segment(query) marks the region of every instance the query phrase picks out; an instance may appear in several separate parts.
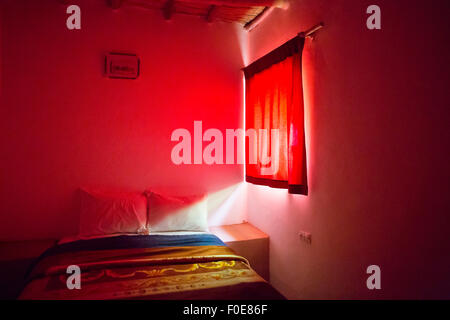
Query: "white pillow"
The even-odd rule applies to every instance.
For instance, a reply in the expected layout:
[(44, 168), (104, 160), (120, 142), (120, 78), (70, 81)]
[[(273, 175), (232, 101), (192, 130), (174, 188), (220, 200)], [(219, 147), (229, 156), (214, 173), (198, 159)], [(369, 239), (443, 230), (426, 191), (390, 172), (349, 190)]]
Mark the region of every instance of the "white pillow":
[(207, 204), (205, 196), (187, 196), (183, 197), (175, 196), (170, 196), (162, 195), (151, 191), (146, 193), (148, 198), (148, 222), (147, 227), (150, 233), (156, 232), (177, 231), (198, 231), (207, 232), (208, 230), (207, 219)]
[(93, 190), (80, 189), (81, 193), (81, 204), (79, 234), (80, 237), (90, 237), (100, 235), (104, 235), (126, 233), (145, 233), (147, 220), (147, 200), (144, 194), (138, 193), (112, 192), (92, 191)]

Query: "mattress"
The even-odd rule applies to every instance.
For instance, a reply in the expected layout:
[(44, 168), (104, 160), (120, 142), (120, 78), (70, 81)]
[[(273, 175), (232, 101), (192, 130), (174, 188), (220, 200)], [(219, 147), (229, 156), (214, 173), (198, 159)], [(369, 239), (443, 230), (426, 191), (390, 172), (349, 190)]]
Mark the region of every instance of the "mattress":
[[(126, 236), (121, 236), (73, 241), (56, 245), (42, 254), (30, 270), (27, 279), (27, 283), (18, 299), (176, 299), (284, 299), (281, 295), (253, 270), (247, 260), (229, 248), (216, 236), (208, 233), (193, 233), (191, 234), (165, 234)], [(69, 289), (67, 281), (71, 274), (66, 271), (71, 264), (77, 266), (81, 269), (80, 281), (81, 289)]]

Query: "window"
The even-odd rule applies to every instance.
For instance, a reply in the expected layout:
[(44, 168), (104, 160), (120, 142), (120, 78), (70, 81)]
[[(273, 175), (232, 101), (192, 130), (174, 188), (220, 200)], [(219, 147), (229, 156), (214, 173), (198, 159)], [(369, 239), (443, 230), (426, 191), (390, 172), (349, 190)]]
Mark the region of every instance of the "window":
[(297, 36), (253, 63), (244, 69), (246, 84), (246, 132), (249, 138), (246, 142), (246, 181), (251, 183), (286, 189), (291, 193), (306, 195), (308, 193), (307, 180), (303, 98), (302, 79), (302, 67), (301, 62), (304, 43), (304, 37)]

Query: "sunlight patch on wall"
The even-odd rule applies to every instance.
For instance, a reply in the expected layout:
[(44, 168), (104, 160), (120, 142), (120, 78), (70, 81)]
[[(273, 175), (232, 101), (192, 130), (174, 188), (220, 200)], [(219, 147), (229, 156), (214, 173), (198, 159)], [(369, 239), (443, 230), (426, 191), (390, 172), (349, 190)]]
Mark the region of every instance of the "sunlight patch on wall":
[(208, 196), (208, 226), (218, 226), (223, 225), (225, 220), (230, 224), (237, 224), (247, 220), (246, 213), (246, 192), (245, 183), (243, 182), (237, 184), (210, 194)]
[(315, 104), (315, 77), (314, 66), (316, 65), (314, 48), (314, 44), (309, 38), (305, 43), (302, 60), (303, 96), (304, 100), (305, 124), (305, 140), (307, 163), (308, 182), (310, 189), (313, 182), (312, 180), (314, 167), (313, 163), (314, 161), (312, 150), (313, 145), (312, 132), (314, 132), (314, 112), (313, 112)]
[(249, 58), (249, 41), (248, 32), (244, 31), (243, 31), (241, 26), (236, 26), (240, 29), (237, 30), (238, 40), (240, 48), (241, 55), (242, 57), (243, 67), (246, 66), (250, 63)]

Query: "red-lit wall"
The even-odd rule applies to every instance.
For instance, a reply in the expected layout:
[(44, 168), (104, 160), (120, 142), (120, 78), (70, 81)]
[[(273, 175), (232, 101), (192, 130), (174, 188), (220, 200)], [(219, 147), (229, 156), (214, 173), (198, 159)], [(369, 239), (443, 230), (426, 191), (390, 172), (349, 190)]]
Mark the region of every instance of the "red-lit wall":
[[(290, 298), (450, 298), (450, 243), (448, 234), (450, 217), (448, 152), (449, 148), (449, 109), (448, 88), (449, 82), (448, 1), (393, 1), (304, 0), (293, 1), (289, 11), (276, 10), (259, 26), (249, 34), (249, 61), (253, 61), (321, 20), (326, 25), (313, 42), (307, 41), (304, 53), (306, 110), (309, 171), (309, 196), (288, 195), (286, 191), (248, 185), (248, 209), (249, 221), (270, 235), (271, 280), (275, 287)], [(379, 32), (366, 29), (366, 7), (375, 3), (381, 7), (382, 28)], [(372, 264), (381, 266), (381, 290), (369, 291), (366, 286), (366, 267)], [(301, 230), (312, 233), (312, 245), (300, 241), (298, 234)]]
[(1, 17), (1, 13), (0, 16), (0, 98), (2, 94), (2, 28)]
[[(1, 1), (2, 90), (0, 118), (2, 154), (1, 166), (0, 236), (1, 240), (44, 238), (51, 238), (76, 232), (78, 225), (75, 191), (78, 186), (89, 185), (134, 190), (157, 186), (213, 192), (227, 188), (242, 181), (242, 165), (211, 166), (205, 165), (177, 166), (171, 163), (171, 149), (175, 143), (170, 141), (172, 131), (177, 128), (187, 128), (192, 132), (194, 120), (202, 120), (204, 129), (215, 127), (222, 130), (241, 127), (242, 121), (242, 75), (240, 69), (243, 65), (239, 42), (243, 28), (227, 23), (207, 23), (203, 19), (176, 14), (171, 21), (165, 21), (160, 10), (146, 10), (125, 6), (117, 11), (112, 11), (103, 0), (72, 1), (81, 6), (81, 30), (69, 31), (66, 27), (66, 6), (54, 0), (38, 1)], [(109, 51), (137, 53), (141, 59), (141, 75), (138, 80), (116, 80), (103, 77), (104, 55)], [(243, 220), (244, 210), (231, 210), (230, 214), (221, 213), (220, 223), (239, 223)]]

